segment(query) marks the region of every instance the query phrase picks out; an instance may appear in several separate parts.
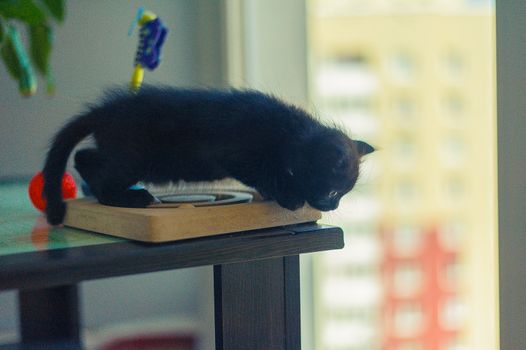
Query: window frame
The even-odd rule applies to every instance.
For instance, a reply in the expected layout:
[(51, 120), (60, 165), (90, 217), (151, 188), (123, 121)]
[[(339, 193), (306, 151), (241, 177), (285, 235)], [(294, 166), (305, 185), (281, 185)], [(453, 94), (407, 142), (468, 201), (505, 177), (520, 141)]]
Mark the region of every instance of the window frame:
[(496, 0), (496, 74), (497, 116), (498, 203), (499, 292), (500, 336), (500, 349), (526, 349), (526, 306), (524, 294), (526, 287), (526, 271), (524, 264), (526, 241), (526, 217), (519, 208), (526, 208), (526, 184), (524, 177), (526, 166), (524, 155), (526, 148), (526, 138), (524, 134), (526, 127), (526, 100), (522, 94), (526, 85), (526, 39), (524, 34), (526, 25), (526, 2), (509, 0)]
[[(526, 18), (526, 2), (509, 0), (495, 0), (495, 22), (496, 62), (494, 67), (496, 86), (496, 119), (497, 151), (493, 150), (497, 164), (498, 181), (496, 198), (498, 214), (498, 235), (495, 239), (495, 251), (498, 256), (498, 309), (496, 324), (499, 329), (499, 338), (494, 348), (509, 349), (526, 348), (526, 304), (522, 293), (526, 288), (526, 269), (522, 267), (526, 237), (520, 230), (526, 226), (526, 216), (514, 209), (526, 207), (526, 184), (522, 177), (526, 172), (526, 164), (522, 150), (526, 150), (526, 137), (522, 137), (526, 128), (526, 117), (522, 117), (521, 111), (526, 111), (526, 100), (522, 95), (526, 81), (526, 36), (525, 26)], [(306, 2), (301, 0), (282, 1), (278, 0), (224, 0), (226, 26), (223, 28), (227, 47), (226, 52), (225, 80), (233, 86), (248, 86), (268, 91), (279, 91), (282, 96), (305, 107), (308, 100), (308, 80), (306, 9)], [(310, 280), (310, 261), (304, 263), (304, 273), (302, 277)], [(287, 59), (281, 58), (275, 47), (287, 48)], [(312, 309), (306, 309), (302, 304), (302, 311), (312, 318)], [(305, 349), (312, 349), (312, 342), (303, 343)], [(277, 25), (270, 27), (265, 25), (270, 20)], [(311, 291), (304, 291), (304, 295), (312, 298)], [(287, 20), (275, 21), (276, 15)], [(307, 330), (302, 323), (303, 333)]]

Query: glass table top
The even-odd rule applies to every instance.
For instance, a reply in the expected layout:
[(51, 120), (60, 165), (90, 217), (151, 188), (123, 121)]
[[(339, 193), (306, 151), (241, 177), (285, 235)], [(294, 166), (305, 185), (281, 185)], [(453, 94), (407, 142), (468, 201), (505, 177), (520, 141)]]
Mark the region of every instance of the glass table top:
[(67, 227), (53, 227), (48, 225), (43, 214), (32, 206), (27, 192), (28, 182), (0, 182), (0, 256), (11, 254), (41, 251), (46, 250), (78, 247), (92, 245), (112, 243), (124, 241), (123, 239)]

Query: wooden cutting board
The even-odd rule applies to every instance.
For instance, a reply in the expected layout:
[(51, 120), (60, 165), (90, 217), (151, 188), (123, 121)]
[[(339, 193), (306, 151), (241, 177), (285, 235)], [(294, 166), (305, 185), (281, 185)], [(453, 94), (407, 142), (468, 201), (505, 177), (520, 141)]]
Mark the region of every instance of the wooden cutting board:
[(126, 208), (101, 205), (95, 199), (83, 198), (67, 201), (67, 211), (64, 224), (73, 227), (110, 235), (147, 242), (162, 242), (207, 236), (300, 223), (318, 221), (321, 217), (321, 213), (307, 205), (295, 211), (291, 211), (283, 208), (273, 201), (256, 201), (249, 203), (231, 204), (216, 206), (193, 206), (187, 203), (175, 208)]

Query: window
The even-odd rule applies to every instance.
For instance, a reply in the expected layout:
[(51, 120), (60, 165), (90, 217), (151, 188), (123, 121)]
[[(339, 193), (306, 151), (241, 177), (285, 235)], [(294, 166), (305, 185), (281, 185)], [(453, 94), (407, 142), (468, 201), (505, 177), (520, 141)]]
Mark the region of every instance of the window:
[[(492, 1), (396, 0), (309, 0), (308, 5), (308, 36), (311, 101), (322, 117), (342, 123), (349, 128), (353, 137), (367, 141), (381, 149), (364, 160), (365, 176), (361, 177), (355, 189), (343, 201), (338, 211), (325, 217), (325, 222), (341, 225), (346, 231), (346, 248), (339, 252), (329, 252), (314, 258), (316, 284), (322, 286), (322, 292), (315, 295), (316, 313), (315, 337), (317, 350), (350, 349), (470, 349), (493, 350), (497, 337), (494, 321), (496, 313), (495, 280), (496, 263), (493, 245), (495, 234), (495, 177), (493, 157), (496, 148), (495, 131), (493, 66), (495, 53), (493, 32), (494, 6)], [(358, 317), (365, 310), (378, 317)]]
[(424, 312), (421, 305), (415, 302), (408, 302), (398, 305), (394, 310), (393, 321), (394, 327), (395, 335), (402, 337), (411, 337), (421, 332), (421, 330), (425, 328), (424, 322), (425, 322), (424, 316)]
[(414, 56), (410, 53), (402, 51), (400, 51), (391, 56), (390, 62), (388, 69), (392, 78), (394, 82), (403, 85), (413, 83), (415, 78), (416, 73), (415, 71), (416, 69), (414, 60)]
[(419, 292), (421, 292), (422, 286), (424, 282), (424, 278), (421, 266), (413, 262), (403, 263), (397, 266), (394, 266), (394, 269), (392, 273), (393, 279), (393, 288), (396, 295), (401, 296), (409, 296), (414, 295)]

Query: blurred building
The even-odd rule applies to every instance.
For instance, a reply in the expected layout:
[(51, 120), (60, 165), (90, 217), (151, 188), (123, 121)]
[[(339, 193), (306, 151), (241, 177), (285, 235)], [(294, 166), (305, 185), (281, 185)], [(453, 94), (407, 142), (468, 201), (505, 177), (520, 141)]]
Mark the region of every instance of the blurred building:
[(492, 2), (478, 0), (316, 0), (309, 3), (309, 28), (311, 67), (311, 97), (321, 115), (348, 127), (353, 137), (366, 140), (380, 149), (365, 162), (359, 185), (344, 200), (337, 212), (328, 215), (324, 220), (344, 226), (347, 248), (339, 252), (325, 254), (315, 262), (315, 309), (317, 350), (342, 349), (428, 350), (495, 349), (497, 345), (496, 297), (496, 206), (494, 60), (494, 15)]
[(383, 239), (384, 256), (382, 266), (382, 270), (384, 294), (382, 308), (382, 349), (388, 350), (395, 349), (453, 349), (462, 348), (462, 332), (466, 326), (463, 296), (459, 289), (461, 285), (458, 280), (459, 266), (458, 260), (460, 247), (446, 247), (440, 240), (436, 229), (429, 232), (418, 232), (419, 238), (414, 242), (408, 243), (397, 242), (398, 238), (390, 231), (384, 232)]

